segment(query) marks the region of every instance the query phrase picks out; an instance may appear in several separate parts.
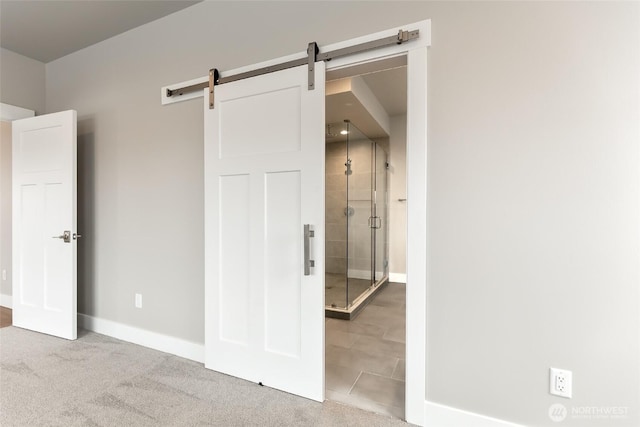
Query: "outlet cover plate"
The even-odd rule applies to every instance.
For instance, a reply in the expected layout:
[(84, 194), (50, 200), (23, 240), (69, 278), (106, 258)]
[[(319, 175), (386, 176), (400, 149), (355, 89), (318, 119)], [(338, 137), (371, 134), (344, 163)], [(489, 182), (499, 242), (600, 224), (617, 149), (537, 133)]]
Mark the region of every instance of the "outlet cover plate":
[(572, 373), (571, 371), (555, 368), (550, 368), (550, 379), (549, 381), (550, 393), (561, 397), (570, 398), (572, 397)]

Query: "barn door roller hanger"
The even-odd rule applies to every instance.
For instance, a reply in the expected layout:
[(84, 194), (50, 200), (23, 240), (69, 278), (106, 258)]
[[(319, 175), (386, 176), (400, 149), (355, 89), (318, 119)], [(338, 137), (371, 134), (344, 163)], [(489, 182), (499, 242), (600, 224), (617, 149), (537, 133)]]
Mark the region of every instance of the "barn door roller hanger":
[(217, 69), (214, 68), (209, 71), (209, 79), (206, 81), (175, 89), (167, 89), (166, 93), (167, 97), (179, 96), (191, 92), (200, 91), (205, 88), (209, 88), (209, 108), (214, 109), (214, 86), (278, 71), (307, 64), (308, 66), (308, 90), (314, 90), (315, 86), (314, 70), (316, 61), (329, 61), (336, 58), (396, 44), (402, 44), (419, 37), (419, 30), (408, 31), (400, 30), (396, 36), (387, 37), (324, 53), (319, 53), (319, 49), (315, 41), (308, 44), (307, 53), (306, 57), (229, 76), (221, 77)]

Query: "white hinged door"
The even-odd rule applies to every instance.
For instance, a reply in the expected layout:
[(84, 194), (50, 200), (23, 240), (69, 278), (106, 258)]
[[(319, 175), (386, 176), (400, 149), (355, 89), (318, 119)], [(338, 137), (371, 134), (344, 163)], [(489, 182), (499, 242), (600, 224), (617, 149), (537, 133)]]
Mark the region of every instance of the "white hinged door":
[(12, 201), (13, 223), (12, 227), (13, 281), (13, 325), (20, 327), (68, 339), (77, 339), (76, 255), (77, 251), (76, 208), (76, 111), (65, 111), (57, 113), (12, 121), (13, 136)]

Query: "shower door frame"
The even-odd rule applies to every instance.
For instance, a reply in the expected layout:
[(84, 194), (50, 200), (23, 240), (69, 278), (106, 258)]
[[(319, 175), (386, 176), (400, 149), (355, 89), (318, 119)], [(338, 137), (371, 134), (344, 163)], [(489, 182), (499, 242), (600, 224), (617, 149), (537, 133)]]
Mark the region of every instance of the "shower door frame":
[[(345, 169), (346, 179), (345, 185), (346, 191), (345, 209), (346, 221), (345, 237), (346, 243), (344, 282), (345, 286), (345, 295), (344, 306), (337, 306), (331, 301), (327, 302), (325, 293), (325, 316), (345, 320), (353, 320), (364, 309), (368, 302), (380, 291), (389, 280), (387, 267), (388, 259), (388, 225), (387, 190), (386, 185), (381, 197), (378, 188), (378, 180), (381, 173), (385, 175), (384, 182), (388, 184), (388, 171), (386, 167), (383, 172), (378, 171), (378, 158), (379, 152), (384, 153), (384, 163), (388, 164), (388, 154), (380, 144), (367, 135), (349, 120), (345, 119), (343, 123), (346, 127), (345, 147), (346, 155)], [(350, 182), (352, 169), (351, 162), (353, 158), (350, 153), (353, 143), (361, 143), (364, 137), (370, 148), (369, 168), (369, 185), (368, 190), (370, 194), (369, 213), (367, 221), (369, 230), (369, 263), (368, 278), (363, 277), (364, 270), (351, 265), (357, 265), (358, 257), (351, 252), (356, 247), (356, 240), (364, 242), (363, 236), (359, 239), (349, 237), (355, 235), (350, 228), (355, 226), (348, 212), (354, 200), (350, 198)], [(383, 233), (384, 241), (381, 251), (386, 253), (382, 263), (381, 277), (377, 275), (379, 233)], [(354, 295), (351, 291), (350, 280), (369, 280), (368, 286)], [(385, 199), (382, 207), (384, 211), (382, 217), (379, 216), (380, 208), (379, 204), (381, 199)], [(353, 142), (354, 128), (361, 138)], [(362, 174), (362, 170), (357, 169), (355, 174)], [(375, 226), (379, 218), (381, 227)], [(355, 165), (361, 164), (358, 160)], [(325, 177), (327, 172), (325, 168)]]
[[(372, 149), (373, 153), (372, 158), (372, 218), (374, 219), (371, 236), (372, 245), (372, 283), (376, 289), (385, 282), (389, 281), (388, 263), (389, 253), (388, 241), (389, 237), (388, 194), (389, 182), (388, 165), (389, 153), (384, 149), (380, 143), (372, 140)], [(384, 153), (384, 161), (385, 167), (382, 173), (384, 174), (384, 187), (379, 191), (378, 184), (380, 174), (378, 160), (379, 152)], [(381, 271), (377, 270), (380, 233), (383, 233), (383, 245), (381, 249), (383, 253)], [(375, 221), (380, 218), (380, 227), (375, 227)], [(382, 275), (378, 277), (379, 271)]]

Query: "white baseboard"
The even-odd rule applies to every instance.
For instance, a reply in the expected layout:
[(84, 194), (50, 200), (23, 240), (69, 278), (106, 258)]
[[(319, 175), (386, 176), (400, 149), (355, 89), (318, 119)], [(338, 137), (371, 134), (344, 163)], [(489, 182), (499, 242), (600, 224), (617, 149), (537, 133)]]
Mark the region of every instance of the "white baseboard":
[(8, 308), (12, 308), (12, 295), (0, 294), (0, 306), (2, 306)]
[[(366, 280), (370, 280), (371, 278), (371, 270), (364, 270), (348, 269), (348, 270), (347, 274), (349, 278), (359, 279)], [(383, 272), (376, 272), (376, 277), (381, 277), (383, 276)]]
[(78, 313), (78, 327), (82, 328), (118, 339), (129, 342), (202, 363), (204, 363), (204, 345), (149, 331), (137, 328), (108, 320)]
[(371, 271), (369, 270), (361, 270), (349, 269), (347, 273), (347, 277), (357, 279), (370, 280), (371, 278)]
[(428, 401), (425, 401), (425, 427), (467, 427), (471, 426), (476, 427), (524, 427), (521, 425), (517, 424), (479, 414), (462, 410)]
[(406, 284), (407, 282), (407, 277), (406, 273), (389, 273), (389, 281), (391, 282), (398, 283), (402, 283)]

